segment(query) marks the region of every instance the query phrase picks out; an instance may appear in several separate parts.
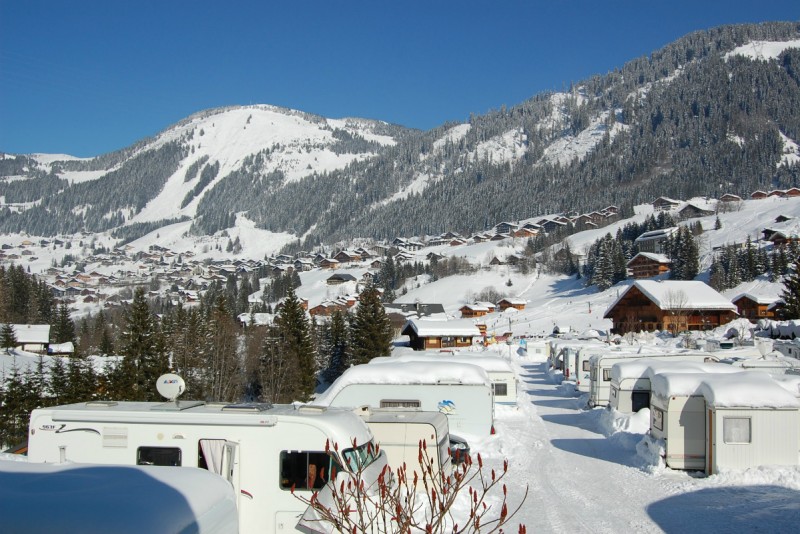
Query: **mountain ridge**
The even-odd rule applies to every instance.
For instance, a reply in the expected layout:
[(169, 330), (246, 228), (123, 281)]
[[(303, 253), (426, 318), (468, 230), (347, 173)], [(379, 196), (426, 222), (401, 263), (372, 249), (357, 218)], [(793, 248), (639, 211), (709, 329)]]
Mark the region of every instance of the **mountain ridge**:
[[(202, 110), (125, 149), (86, 160), (54, 161), (53, 157), (5, 157), (0, 161), (1, 231), (32, 231), (46, 235), (84, 230), (98, 232), (115, 230), (122, 237), (135, 237), (136, 230), (156, 229), (160, 221), (191, 220), (192, 235), (212, 235), (231, 227), (243, 215), (259, 229), (297, 236), (297, 247), (362, 237), (379, 238), (481, 230), (503, 220), (517, 220), (545, 213), (594, 209), (613, 203), (624, 209), (660, 195), (686, 197), (798, 186), (797, 143), (800, 138), (800, 76), (800, 24), (791, 22), (727, 26), (690, 34), (646, 56), (633, 59), (617, 70), (576, 83), (568, 91), (540, 93), (517, 105), (470, 117), (466, 123), (448, 123), (424, 132), (369, 119), (333, 119), (270, 105), (232, 106)], [(766, 59), (733, 52), (754, 42), (789, 42), (789, 48), (769, 51)]]

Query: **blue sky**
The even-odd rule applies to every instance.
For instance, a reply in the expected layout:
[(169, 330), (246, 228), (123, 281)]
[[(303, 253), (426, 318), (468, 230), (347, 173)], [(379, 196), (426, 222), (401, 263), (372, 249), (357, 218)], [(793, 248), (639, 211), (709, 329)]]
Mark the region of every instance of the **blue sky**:
[(199, 110), (228, 105), (267, 103), (332, 117), (366, 117), (424, 129), (518, 103), (544, 90), (557, 90), (595, 74), (604, 74), (632, 59), (647, 54), (692, 31), (725, 24), (800, 19), (799, 1), (681, 0), (595, 1), (415, 0), (399, 1), (101, 0), (0, 0), (0, 151), (12, 153), (48, 152), (90, 157), (121, 148), (157, 132)]

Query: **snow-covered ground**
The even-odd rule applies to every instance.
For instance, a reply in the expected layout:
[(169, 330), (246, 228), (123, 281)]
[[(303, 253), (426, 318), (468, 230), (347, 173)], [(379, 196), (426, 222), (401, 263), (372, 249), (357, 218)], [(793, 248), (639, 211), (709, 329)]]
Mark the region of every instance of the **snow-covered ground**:
[(606, 408), (585, 409), (585, 397), (579, 397), (570, 383), (561, 384), (548, 372), (543, 358), (518, 354), (518, 347), (503, 344), (492, 347), (513, 360), (521, 381), (518, 408), (497, 407), (497, 434), (471, 445), (490, 466), (500, 470), (504, 458), (509, 460), (509, 489), (511, 505), (519, 502), (526, 486), (529, 494), (514, 521), (525, 524), (529, 532), (790, 532), (796, 532), (800, 515), (800, 468), (765, 467), (704, 477), (699, 474), (668, 469), (644, 453), (638, 452), (649, 421), (649, 410), (644, 410), (632, 418), (616, 415)]

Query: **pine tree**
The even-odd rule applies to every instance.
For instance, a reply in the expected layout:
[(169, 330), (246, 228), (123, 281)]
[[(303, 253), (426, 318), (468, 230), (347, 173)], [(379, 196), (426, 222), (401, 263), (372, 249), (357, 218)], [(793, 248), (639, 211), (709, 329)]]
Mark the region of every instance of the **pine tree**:
[(156, 379), (167, 370), (167, 359), (164, 353), (159, 351), (164, 350), (159, 340), (159, 332), (145, 296), (144, 288), (139, 287), (136, 291), (132, 302), (125, 312), (125, 328), (120, 337), (121, 345), (119, 351), (122, 356), (122, 361), (113, 374), (114, 393), (117, 398), (128, 400), (156, 400), (160, 399), (155, 387)]
[(329, 322), (324, 326), (324, 334), (325, 346), (327, 350), (327, 366), (323, 376), (326, 382), (331, 383), (344, 373), (346, 368), (347, 356), (349, 348), (348, 341), (348, 329), (344, 314), (338, 309), (332, 312)]
[(2, 347), (7, 351), (16, 347), (18, 343), (13, 325), (6, 323), (0, 329), (0, 343), (2, 343)]
[(52, 326), (52, 337), (55, 343), (65, 343), (70, 342), (77, 346), (77, 341), (75, 333), (75, 325), (71, 318), (69, 309), (67, 303), (63, 301), (57, 306), (56, 318), (55, 322)]
[(392, 328), (389, 319), (381, 302), (379, 292), (375, 286), (369, 285), (361, 292), (356, 312), (352, 320), (350, 331), (350, 355), (348, 364), (353, 365), (367, 363), (373, 358), (381, 356), (390, 356), (393, 338)]
[(289, 387), (286, 392), (289, 396), (285, 401), (308, 401), (316, 388), (315, 358), (314, 349), (310, 335), (309, 325), (305, 312), (291, 285), (287, 289), (287, 295), (280, 310), (275, 319), (276, 330), (281, 358), (285, 358), (289, 367), (292, 371), (289, 375)]
[(800, 319), (800, 258), (797, 258), (794, 263), (792, 272), (785, 277), (784, 282), (784, 289), (780, 295), (784, 303), (781, 309), (781, 314), (784, 319)]

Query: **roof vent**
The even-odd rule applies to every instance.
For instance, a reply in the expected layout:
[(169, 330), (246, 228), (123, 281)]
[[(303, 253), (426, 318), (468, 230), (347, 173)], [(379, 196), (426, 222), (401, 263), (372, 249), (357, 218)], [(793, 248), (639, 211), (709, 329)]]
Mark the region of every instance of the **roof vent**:
[(257, 403), (248, 403), (230, 404), (226, 405), (221, 408), (222, 411), (254, 412), (262, 412), (267, 411), (273, 408), (272, 404), (268, 402)]

